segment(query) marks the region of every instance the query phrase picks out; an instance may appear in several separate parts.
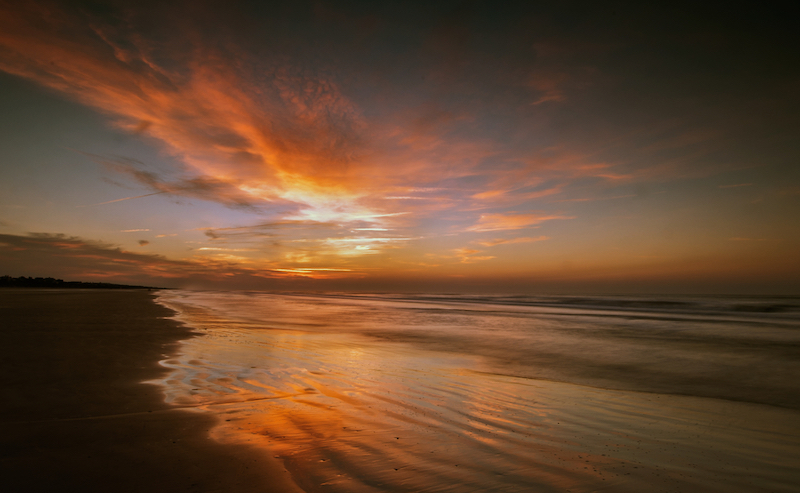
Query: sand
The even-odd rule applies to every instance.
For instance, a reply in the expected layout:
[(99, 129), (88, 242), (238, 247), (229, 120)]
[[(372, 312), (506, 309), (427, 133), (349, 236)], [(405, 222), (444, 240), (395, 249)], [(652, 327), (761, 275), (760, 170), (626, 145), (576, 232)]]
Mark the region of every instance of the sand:
[(460, 320), (447, 307), (347, 301), (257, 293), (191, 292), (169, 291), (158, 300), (179, 313), (177, 318), (205, 333), (181, 344), (179, 355), (161, 363), (174, 370), (160, 381), (171, 403), (181, 406), (197, 405), (197, 409), (222, 418), (209, 434), (221, 443), (253, 445), (280, 459), (305, 492), (378, 493), (461, 492), (654, 492), (799, 492), (800, 414), (795, 409), (715, 398), (611, 389), (502, 374), (507, 366), (455, 344), (456, 351), (443, 351), (414, 331), (433, 333), (438, 329), (468, 337), (472, 330), (503, 332), (502, 320), (471, 311)]
[[(142, 291), (0, 289), (0, 383), (4, 392), (0, 414), (0, 484), (3, 491), (24, 492), (52, 491), (345, 492), (487, 491), (586, 492), (795, 492), (800, 478), (797, 467), (800, 415), (796, 410), (717, 399), (613, 390), (492, 373), (481, 356), (428, 350), (412, 343), (388, 343), (380, 338), (317, 326), (313, 315), (340, 325), (345, 319), (342, 305), (301, 304), (267, 296), (261, 315), (251, 300), (231, 311), (246, 317), (240, 320), (181, 303), (180, 292), (159, 299), (180, 312), (175, 320), (171, 309), (153, 303), (154, 294)], [(361, 315), (372, 326), (392, 311), (382, 304), (379, 311)], [(296, 324), (280, 318), (292, 307), (299, 309)], [(197, 333), (177, 322), (191, 322)]]
[(223, 445), (209, 438), (208, 432), (219, 421), (212, 415), (177, 409), (165, 403), (161, 388), (141, 382), (160, 378), (168, 371), (157, 363), (177, 349), (177, 341), (192, 337), (191, 330), (165, 318), (172, 312), (152, 302), (154, 295), (145, 291), (2, 289), (0, 293), (0, 384), (4, 401), (0, 409), (0, 479), (4, 491), (22, 492), (79, 491), (85, 492), (192, 491), (280, 492), (298, 491), (281, 464), (262, 451), (243, 445)]

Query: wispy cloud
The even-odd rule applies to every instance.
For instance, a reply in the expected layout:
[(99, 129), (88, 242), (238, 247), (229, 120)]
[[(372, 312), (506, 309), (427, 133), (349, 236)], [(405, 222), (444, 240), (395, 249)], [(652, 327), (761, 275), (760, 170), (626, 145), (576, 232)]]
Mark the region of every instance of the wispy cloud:
[[(33, 233), (28, 235), (0, 234), (0, 269), (11, 274), (23, 266), (27, 270), (16, 275), (35, 275), (56, 276), (70, 279), (85, 280), (91, 279), (162, 285), (219, 282), (235, 278), (242, 282), (252, 283), (264, 278), (283, 279), (289, 277), (328, 279), (360, 274), (356, 269), (333, 266), (308, 266), (300, 267), (260, 261), (234, 256), (198, 256), (184, 260), (172, 260), (160, 255), (131, 252), (113, 244), (60, 234)], [(140, 244), (145, 247), (149, 242), (142, 240)]]
[(274, 238), (282, 234), (287, 234), (300, 231), (304, 232), (304, 236), (311, 234), (315, 236), (328, 234), (332, 231), (339, 229), (337, 223), (320, 222), (305, 220), (280, 220), (276, 221), (268, 221), (246, 226), (238, 226), (199, 228), (209, 239), (226, 241), (231, 240), (241, 241), (256, 240), (261, 240), (265, 238)]
[(167, 193), (166, 191), (160, 191), (156, 192), (134, 196), (126, 197), (98, 203), (89, 205), (79, 205), (75, 207), (89, 207), (103, 205), (141, 198), (147, 197), (160, 194)]
[(357, 255), (378, 253), (386, 249), (394, 248), (407, 242), (413, 238), (397, 237), (348, 237), (346, 238), (329, 238), (324, 240), (324, 244), (334, 247), (337, 255)]
[(231, 208), (257, 211), (257, 205), (260, 201), (251, 197), (232, 181), (210, 176), (167, 178), (158, 173), (146, 169), (146, 164), (131, 158), (102, 156), (84, 152), (78, 151), (95, 161), (116, 172), (126, 175), (155, 192), (103, 202), (94, 205), (103, 205), (162, 194), (171, 194), (219, 202)]
[[(7, 54), (0, 59), (0, 69), (36, 81), (114, 116), (119, 127), (158, 140), (196, 176), (176, 182), (165, 182), (154, 175), (135, 170), (123, 170), (159, 192), (218, 199), (230, 205), (244, 206), (292, 195), (289, 200), (300, 201), (305, 197), (347, 194), (362, 175), (350, 167), (356, 162), (360, 147), (359, 129), (363, 127), (357, 108), (342, 94), (335, 81), (318, 71), (313, 73), (275, 60), (271, 62), (253, 60), (261, 73), (257, 82), (240, 64), (244, 53), (229, 53), (210, 44), (193, 46), (186, 52), (185, 39), (200, 39), (191, 30), (157, 45), (146, 41), (124, 22), (113, 27), (96, 17), (55, 9), (46, 16), (36, 5), (20, 5), (4, 8), (0, 45)], [(184, 66), (174, 63), (185, 59)]]
[(237, 252), (247, 252), (258, 251), (257, 249), (247, 248), (233, 248), (211, 247), (203, 247), (196, 249), (199, 251), (217, 251), (226, 252), (230, 251)]
[(485, 246), (489, 247), (499, 245), (508, 244), (525, 243), (543, 241), (551, 239), (547, 236), (539, 236), (537, 237), (524, 237), (505, 239), (499, 239), (476, 241), (476, 243)]
[(508, 214), (495, 213), (491, 214), (482, 214), (476, 224), (466, 229), (466, 231), (479, 232), (485, 232), (522, 229), (534, 227), (544, 222), (554, 220), (572, 219), (575, 218), (571, 216), (540, 214), (533, 213), (525, 214)]
[(554, 201), (557, 202), (587, 202), (609, 200), (615, 200), (619, 199), (637, 197), (637, 194), (626, 194), (624, 195), (619, 195), (608, 197), (604, 197), (600, 196), (596, 197), (588, 197), (569, 199), (565, 199)]
[[(133, 206), (132, 200), (164, 201), (167, 196), (212, 201), (234, 210), (197, 214), (191, 220), (146, 222), (157, 232), (201, 227), (162, 242), (147, 235), (137, 257), (116, 247), (66, 238), (47, 240), (55, 256), (77, 251), (118, 264), (142, 264), (142, 269), (202, 276), (197, 266), (211, 266), (234, 276), (284, 276), (359, 275), (360, 269), (392, 262), (415, 264), (428, 253), (450, 265), (491, 260), (490, 253), (523, 249), (501, 246), (547, 240), (528, 231), (553, 221), (572, 219), (581, 202), (596, 201), (597, 208), (619, 205), (599, 201), (632, 197), (632, 191), (657, 188), (642, 184), (672, 181), (677, 192), (688, 180), (757, 161), (754, 147), (731, 145), (738, 135), (766, 144), (766, 115), (779, 114), (769, 105), (739, 99), (745, 92), (712, 75), (700, 86), (718, 88), (713, 98), (688, 90), (698, 73), (675, 74), (680, 84), (655, 83), (633, 62), (647, 47), (629, 45), (629, 30), (609, 31), (601, 44), (594, 30), (559, 35), (561, 23), (544, 15), (453, 18), (445, 7), (430, 5), (423, 23), (396, 23), (377, 2), (371, 29), (361, 30), (363, 9), (330, 4), (309, 9), (286, 4), (280, 14), (251, 20), (243, 3), (219, 8), (214, 2), (195, 2), (190, 9), (159, 1), (143, 8), (111, 1), (103, 9), (72, 7), (70, 2), (0, 2), (0, 69), (95, 109), (136, 142), (129, 147), (157, 157), (158, 164), (97, 151), (82, 154), (103, 166), (126, 191), (102, 196), (97, 216)], [(194, 259), (174, 266), (140, 253), (167, 245), (177, 253), (183, 240), (190, 240), (180, 254)], [(727, 174), (703, 184), (724, 189), (747, 187), (752, 183), (716, 184), (742, 174)], [(788, 181), (775, 200), (789, 201), (798, 188)], [(782, 78), (780, 91), (758, 90), (754, 94), (790, 94)], [(602, 234), (618, 234), (630, 225), (620, 225)], [(620, 59), (609, 55), (621, 47), (626, 54)], [(741, 108), (737, 121), (726, 107)], [(416, 7), (402, 6), (410, 19)], [(488, 250), (453, 248), (467, 244)], [(560, 209), (543, 213), (556, 201)], [(765, 163), (777, 160), (761, 153)]]
[(347, 274), (351, 273), (352, 269), (328, 268), (280, 268), (271, 270), (270, 272), (278, 274), (280, 276), (299, 277), (317, 279), (335, 279), (343, 277), (348, 277)]
[(536, 182), (532, 187), (528, 185), (509, 189), (493, 189), (480, 192), (470, 197), (478, 200), (487, 207), (493, 207), (506, 206), (527, 203), (535, 199), (539, 199), (562, 193), (564, 184), (560, 184), (545, 188), (540, 188)]
[[(277, 203), (286, 209), (285, 219), (346, 222), (367, 221), (384, 228), (395, 220), (393, 213), (464, 208), (465, 193), (480, 201), (520, 203), (560, 192), (560, 184), (541, 191), (520, 189), (542, 181), (522, 164), (531, 157), (531, 149), (519, 144), (531, 140), (520, 134), (511, 142), (502, 143), (503, 127), (490, 131), (480, 121), (480, 112), (496, 113), (501, 104), (516, 112), (517, 96), (508, 101), (488, 101), (470, 106), (446, 102), (446, 98), (422, 99), (406, 94), (412, 104), (389, 105), (382, 95), (360, 101), (371, 105), (368, 116), (353, 95), (368, 94), (347, 85), (354, 82), (316, 56), (310, 64), (301, 38), (292, 54), (252, 45), (227, 30), (217, 42), (204, 39), (202, 15), (187, 14), (179, 25), (164, 24), (132, 10), (117, 12), (117, 23), (86, 11), (53, 8), (47, 12), (31, 4), (21, 3), (5, 7), (0, 25), (0, 70), (24, 77), (68, 95), (111, 116), (118, 127), (158, 144), (183, 167), (168, 177), (128, 158), (91, 157), (145, 185), (152, 192), (94, 204), (100, 206), (164, 193), (215, 201), (230, 207), (258, 212)], [(488, 94), (502, 94), (489, 89), (508, 84), (526, 88), (523, 95), (534, 105), (562, 101), (588, 79), (583, 63), (579, 73), (562, 65), (590, 46), (565, 48), (554, 41), (538, 42), (536, 66), (521, 73), (516, 65), (495, 65), (495, 76), (473, 80)], [(551, 170), (591, 173), (614, 181), (628, 176), (606, 169), (600, 172), (579, 168), (585, 162), (560, 160)], [(473, 182), (468, 193), (455, 192), (442, 184), (461, 180)], [(377, 91), (395, 91), (385, 82)], [(418, 70), (441, 70), (434, 65)], [(151, 37), (142, 36), (143, 24)]]
[(480, 250), (476, 250), (471, 248), (465, 247), (454, 249), (453, 252), (455, 257), (459, 259), (461, 263), (467, 263), (465, 264), (473, 263), (490, 260), (496, 258), (495, 256), (483, 255), (476, 255), (484, 252)]

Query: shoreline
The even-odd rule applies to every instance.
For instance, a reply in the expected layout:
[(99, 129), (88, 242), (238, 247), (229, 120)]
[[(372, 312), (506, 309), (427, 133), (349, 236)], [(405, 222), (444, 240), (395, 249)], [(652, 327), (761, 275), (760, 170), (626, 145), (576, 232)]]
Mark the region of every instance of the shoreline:
[(220, 444), (207, 435), (220, 420), (212, 415), (178, 408), (166, 403), (159, 387), (143, 382), (161, 378), (170, 371), (158, 362), (177, 353), (181, 341), (195, 337), (191, 328), (168, 318), (174, 312), (154, 302), (155, 293), (143, 290), (5, 289), (0, 290), (0, 308), (3, 318), (1, 333), (4, 343), (0, 347), (0, 384), (6, 402), (0, 411), (0, 431), (3, 437), (0, 468), (9, 491), (30, 492), (66, 490), (87, 491), (215, 491), (268, 492), (301, 491), (292, 483), (282, 465), (263, 452), (245, 445)]
[[(176, 491), (264, 493), (342, 491), (565, 491), (791, 491), (797, 475), (791, 466), (798, 450), (792, 438), (800, 428), (799, 412), (756, 403), (739, 403), (712, 398), (616, 390), (486, 372), (479, 356), (430, 350), (405, 342), (379, 342), (360, 333), (317, 331), (310, 327), (256, 330), (250, 318), (239, 321), (176, 300), (177, 295), (135, 290), (20, 290), (0, 290), (1, 336), (0, 379), (6, 404), (0, 409), (0, 468), (11, 491)], [(261, 319), (275, 321), (287, 307), (265, 302)], [(309, 323), (308, 306), (301, 305), (299, 322)], [(319, 305), (317, 315), (341, 323), (345, 319), (326, 315)]]
[[(180, 312), (176, 317), (206, 334), (185, 342), (180, 357), (162, 363), (174, 372), (161, 381), (172, 403), (198, 406), (225, 419), (210, 432), (219, 442), (257, 445), (281, 458), (305, 491), (520, 491), (613, 491), (618, 493), (685, 491), (731, 492), (792, 491), (798, 477), (792, 466), (799, 450), (792, 438), (800, 429), (799, 412), (766, 404), (723, 400), (713, 397), (621, 390), (483, 371), (495, 367), (481, 354), (461, 353), (403, 338), (377, 338), (357, 324), (367, 319), (373, 332), (382, 324), (412, 326), (413, 312), (399, 312), (388, 305), (366, 310), (362, 305), (316, 304), (284, 298), (178, 292), (162, 294), (159, 302)], [(446, 317), (452, 331), (458, 331), (455, 321)], [(428, 317), (423, 322), (435, 326), (435, 321)]]

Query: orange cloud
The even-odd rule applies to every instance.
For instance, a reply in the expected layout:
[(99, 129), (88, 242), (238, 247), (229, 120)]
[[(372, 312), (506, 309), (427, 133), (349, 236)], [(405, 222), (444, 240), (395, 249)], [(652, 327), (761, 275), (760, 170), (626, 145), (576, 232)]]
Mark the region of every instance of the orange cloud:
[(540, 236), (538, 237), (525, 237), (506, 239), (497, 239), (481, 241), (476, 242), (479, 244), (487, 247), (505, 244), (525, 243), (532, 242), (544, 241), (550, 239), (550, 237), (544, 236)]
[[(619, 185), (646, 175), (640, 162), (656, 162), (670, 170), (667, 160), (637, 159), (642, 156), (617, 152), (630, 147), (630, 133), (604, 141), (619, 128), (608, 117), (594, 129), (591, 121), (570, 125), (564, 133), (552, 125), (555, 108), (587, 100), (573, 97), (586, 81), (600, 76), (577, 60), (604, 47), (540, 39), (526, 44), (525, 55), (537, 54), (528, 65), (513, 57), (483, 66), (473, 52), (447, 69), (423, 59), (396, 81), (356, 53), (351, 59), (338, 44), (331, 49), (308, 48), (324, 38), (303, 39), (304, 34), (249, 39), (252, 31), (239, 36), (224, 21), (207, 30), (196, 10), (162, 18), (132, 9), (106, 16), (113, 24), (89, 12), (25, 2), (6, 2), (0, 5), (0, 69), (50, 88), (108, 115), (117, 127), (159, 147), (172, 158), (165, 161), (176, 169), (157, 172), (137, 160), (86, 154), (109, 169), (137, 181), (147, 189), (96, 205), (108, 204), (163, 194), (209, 200), (246, 212), (269, 215), (270, 222), (254, 218), (255, 226), (203, 228), (210, 243), (233, 251), (212, 250), (215, 260), (253, 267), (257, 261), (229, 254), (247, 251), (232, 243), (258, 243), (262, 257), (283, 258), (287, 264), (260, 262), (260, 268), (295, 269), (292, 258), (325, 266), (344, 266), (353, 256), (399, 248), (442, 224), (450, 233), (510, 231), (536, 227), (546, 221), (572, 218), (556, 214), (493, 212), (503, 210), (538, 210), (540, 200), (592, 200), (594, 186), (604, 188), (606, 196), (622, 197)], [(673, 145), (694, 147), (706, 137), (678, 134), (668, 124), (663, 128), (642, 131), (640, 149), (659, 136), (675, 136)], [(467, 224), (463, 216), (489, 210), (472, 225), (455, 232), (451, 224)], [(484, 247), (539, 239), (483, 240)], [(473, 68), (491, 65), (484, 75)], [(335, 60), (320, 55), (342, 52)], [(274, 47), (264, 40), (281, 40)], [(307, 243), (291, 243), (299, 236)]]
[(327, 268), (290, 268), (280, 269), (273, 269), (269, 272), (279, 275), (281, 277), (297, 277), (315, 279), (337, 279), (350, 276), (345, 275), (353, 271), (349, 269)]
[[(299, 52), (288, 54), (248, 44), (229, 33), (213, 41), (205, 39), (197, 18), (189, 15), (182, 22), (149, 26), (161, 35), (144, 36), (134, 14), (112, 25), (90, 14), (21, 2), (0, 6), (0, 69), (56, 90), (111, 116), (118, 127), (160, 145), (183, 166), (178, 176), (166, 176), (146, 170), (135, 160), (91, 156), (117, 172), (124, 173), (150, 189), (152, 193), (117, 199), (104, 204), (164, 193), (216, 201), (227, 206), (261, 213), (270, 203), (285, 206), (282, 218), (340, 224), (367, 221), (367, 227), (391, 228), (404, 221), (386, 213), (411, 212), (422, 215), (442, 210), (474, 208), (468, 198), (485, 202), (520, 203), (560, 192), (564, 185), (552, 183), (543, 190), (536, 188), (545, 173), (568, 177), (591, 174), (618, 181), (625, 174), (578, 169), (585, 159), (558, 159), (549, 166), (526, 166), (533, 158), (531, 149), (497, 141), (480, 127), (479, 108), (420, 100), (409, 105), (380, 103), (369, 107), (372, 116), (368, 118), (353, 98), (362, 93), (346, 85), (352, 80), (324, 62), (309, 63)], [(536, 46), (544, 65), (518, 77), (537, 93), (529, 97), (562, 101), (564, 88), (579, 77), (558, 67), (560, 58), (573, 55), (559, 51), (556, 43)], [(471, 184), (461, 189), (460, 179)]]
[(565, 219), (574, 219), (572, 217), (557, 215), (529, 214), (482, 214), (476, 224), (466, 229), (466, 231), (479, 232), (484, 232), (521, 229), (533, 227), (545, 221)]
[(519, 203), (528, 201), (532, 199), (545, 197), (560, 193), (563, 187), (559, 185), (550, 188), (534, 190), (525, 190), (526, 187), (517, 188), (505, 190), (490, 190), (472, 195), (472, 198), (484, 201), (492, 202), (493, 204), (515, 202)]
[[(354, 196), (364, 174), (357, 171), (361, 144), (359, 133), (363, 125), (357, 109), (341, 92), (333, 79), (280, 65), (260, 63), (263, 78), (256, 83), (240, 67), (241, 58), (204, 46), (194, 46), (188, 53), (174, 40), (157, 46), (123, 29), (97, 24), (90, 19), (55, 10), (46, 12), (34, 5), (5, 6), (0, 17), (0, 70), (21, 76), (67, 94), (116, 118), (116, 125), (131, 132), (157, 139), (197, 177), (177, 185), (159, 186), (158, 179), (146, 183), (165, 192), (191, 195), (203, 192), (208, 196), (226, 195), (226, 189), (237, 189), (243, 203), (284, 199), (303, 203), (306, 196)], [(175, 65), (174, 60), (186, 60), (185, 66)], [(137, 177), (147, 182), (147, 176)]]
[(495, 256), (478, 256), (474, 254), (482, 253), (482, 251), (464, 247), (457, 249), (453, 250), (456, 257), (460, 259), (461, 263), (474, 263), (480, 261), (490, 260), (496, 258)]
[[(170, 210), (177, 217), (147, 220), (153, 232), (133, 238), (117, 230), (143, 224), (120, 218), (112, 235), (137, 253), (69, 237), (22, 237), (0, 247), (5, 266), (24, 258), (40, 269), (31, 254), (44, 251), (81, 275), (129, 276), (138, 271), (157, 278), (317, 278), (325, 276), (405, 275), (407, 265), (421, 269), (414, 277), (461, 274), (518, 275), (530, 281), (531, 273), (604, 256), (620, 263), (634, 262), (639, 250), (612, 236), (627, 237), (640, 221), (620, 216), (625, 204), (602, 201), (666, 193), (632, 212), (658, 215), (651, 232), (635, 230), (645, 244), (662, 234), (655, 253), (706, 245), (692, 232), (708, 221), (731, 228), (713, 244), (754, 256), (757, 249), (784, 248), (790, 242), (765, 230), (749, 239), (728, 237), (755, 231), (732, 202), (681, 221), (676, 212), (710, 204), (694, 191), (713, 188), (719, 196), (759, 188), (770, 224), (782, 224), (799, 188), (781, 176), (792, 156), (785, 146), (788, 87), (784, 79), (737, 88), (711, 72), (681, 71), (679, 60), (670, 60), (684, 84), (670, 85), (668, 94), (632, 61), (631, 52), (658, 51), (661, 41), (645, 37), (631, 48), (629, 27), (618, 25), (607, 33), (569, 28), (546, 8), (511, 7), (488, 23), (478, 15), (436, 22), (450, 7), (403, 7), (402, 22), (393, 16), (398, 7), (370, 9), (371, 29), (360, 24), (364, 9), (339, 6), (296, 7), (289, 1), (279, 11), (213, 2), (155, 2), (141, 7), (130, 2), (103, 2), (103, 9), (56, 0), (0, 1), (0, 70), (94, 109), (132, 137), (120, 146), (106, 135), (76, 140), (158, 157), (158, 163), (83, 153), (138, 188), (81, 202), (109, 209), (94, 214), (39, 216), (36, 224), (58, 224), (96, 232), (111, 214), (132, 214), (131, 200), (165, 203), (163, 196), (208, 200), (237, 211), (218, 211), (216, 207)], [(548, 240), (530, 231), (550, 221), (569, 218), (592, 205), (592, 215), (608, 223), (595, 242), (579, 241), (588, 228), (570, 228), (577, 239), (562, 249), (548, 243), (525, 249), (522, 244)], [(11, 231), (60, 204), (15, 213)], [(712, 171), (747, 169), (699, 182), (657, 186), (675, 178), (708, 177)], [(77, 186), (46, 198), (78, 197), (96, 182), (76, 179)], [(36, 170), (55, 169), (64, 162), (46, 152)], [(156, 249), (189, 258), (180, 262), (143, 254)], [(497, 251), (514, 257), (480, 264)], [(444, 266), (433, 270), (419, 261), (427, 258)], [(51, 104), (43, 100), (36, 113), (48, 112)], [(701, 87), (691, 82), (699, 76), (709, 79)], [(601, 278), (617, 268), (597, 269)], [(28, 139), (53, 133), (35, 131)], [(770, 197), (782, 203), (767, 208)]]

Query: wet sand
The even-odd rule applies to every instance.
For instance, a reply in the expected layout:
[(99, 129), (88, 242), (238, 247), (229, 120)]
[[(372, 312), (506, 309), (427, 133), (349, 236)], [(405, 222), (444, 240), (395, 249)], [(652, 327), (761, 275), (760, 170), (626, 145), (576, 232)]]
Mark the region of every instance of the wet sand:
[[(795, 409), (708, 397), (612, 389), (505, 374), (509, 366), (468, 344), (445, 350), (436, 341), (438, 329), (473, 341), (487, 329), (519, 345), (508, 325), (518, 322), (518, 313), (507, 314), (471, 312), (463, 317), (440, 305), (395, 305), (380, 301), (359, 302), (253, 293), (167, 292), (158, 301), (178, 311), (177, 318), (205, 334), (182, 343), (178, 356), (161, 362), (173, 371), (160, 380), (169, 402), (223, 418), (209, 433), (221, 443), (254, 445), (281, 460), (297, 484), (307, 492), (561, 492), (798, 492), (800, 481), (800, 413)], [(559, 334), (545, 332), (545, 315), (532, 316), (540, 345)], [(569, 343), (568, 334), (556, 342)]]
[(157, 364), (176, 350), (178, 341), (192, 337), (191, 330), (168, 318), (171, 311), (152, 302), (154, 295), (145, 291), (2, 289), (0, 293), (0, 387), (3, 396), (0, 408), (0, 481), (4, 491), (25, 492), (79, 491), (126, 492), (194, 491), (279, 492), (301, 491), (294, 486), (282, 465), (265, 452), (245, 445), (220, 444), (207, 435), (220, 421), (214, 415), (194, 412), (166, 404), (161, 388), (141, 382), (163, 377), (167, 370)]
[[(799, 491), (800, 414), (794, 409), (718, 399), (605, 389), (498, 373), (505, 368), (484, 355), (431, 349), (417, 343), (388, 340), (385, 329), (375, 335), (344, 329), (348, 320), (362, 321), (375, 331), (381, 323), (395, 325), (410, 315), (381, 302), (373, 312), (346, 304), (299, 301), (284, 297), (227, 295), (229, 311), (215, 311), (188, 301), (223, 298), (221, 293), (166, 293), (158, 300), (179, 312), (154, 304), (154, 295), (144, 291), (8, 290), (0, 290), (0, 381), (4, 399), (0, 412), (0, 471), (3, 491), (26, 492), (52, 491), (345, 492), (493, 491), (516, 492), (672, 492), (790, 492)], [(427, 332), (434, 326), (430, 313), (415, 307)], [(460, 330), (449, 316), (448, 330)], [(189, 322), (198, 332), (178, 323)]]

